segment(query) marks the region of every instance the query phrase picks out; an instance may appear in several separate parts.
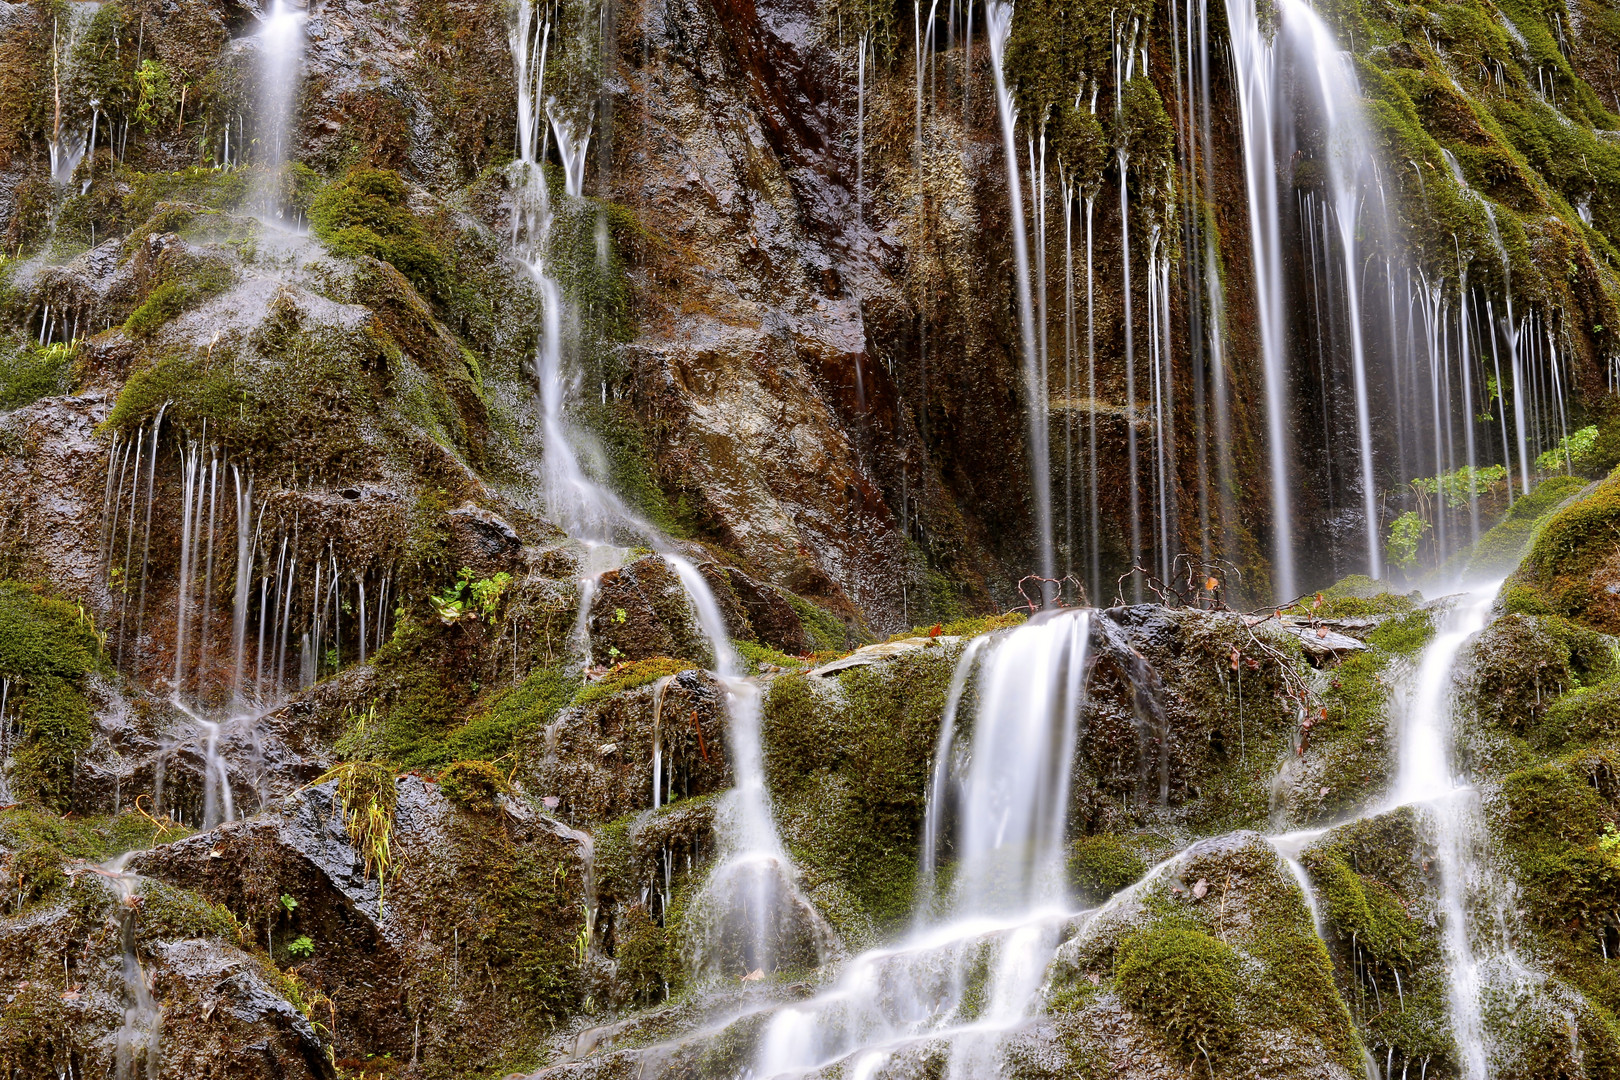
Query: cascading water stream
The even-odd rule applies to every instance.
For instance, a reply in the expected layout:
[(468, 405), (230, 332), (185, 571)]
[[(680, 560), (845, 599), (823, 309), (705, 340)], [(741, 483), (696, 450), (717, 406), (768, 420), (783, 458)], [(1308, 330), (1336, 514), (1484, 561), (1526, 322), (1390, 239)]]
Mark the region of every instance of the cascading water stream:
[(1035, 504), (1035, 545), (1041, 577), (1055, 577), (1055, 561), (1049, 444), (1049, 395), (1037, 346), (1029, 248), (1024, 214), (1022, 184), (1019, 176), (1016, 134), (1016, 106), (1004, 76), (1004, 56), (1012, 26), (1013, 4), (992, 0), (987, 9), (987, 30), (1005, 164), (1013, 234), (1020, 335), (1024, 370), (1029, 445), (1028, 449)]
[(162, 1010), (153, 997), (148, 979), (137, 952), (136, 927), (140, 902), (135, 891), (140, 878), (124, 869), (133, 852), (127, 852), (92, 870), (108, 881), (118, 899), (121, 911), (122, 971), (126, 997), (123, 1023), (116, 1034), (115, 1063), (117, 1080), (158, 1080), (161, 1069)]
[[(855, 957), (831, 989), (774, 1015), (761, 1037), (752, 1075), (757, 1078), (800, 1075), (842, 1065), (846, 1076), (872, 1078), (891, 1060), (927, 1045), (945, 1048), (947, 1076), (964, 1079), (992, 1075), (1001, 1036), (1025, 1021), (1037, 1003), (1054, 952), (1073, 914), (1064, 892), (1063, 858), (1072, 758), (1076, 749), (1090, 664), (1094, 614), (1088, 610), (1063, 610), (1043, 615), (992, 641), (975, 641), (960, 656), (942, 721), (925, 821), (919, 923), (905, 942)], [(939, 847), (955, 854), (953, 884), (944, 895), (930, 897)], [(971, 732), (956, 733), (957, 713), (971, 683), (976, 701)], [(986, 969), (982, 998), (969, 992), (976, 966)]]
[(289, 0), (272, 0), (268, 13), (263, 17), (258, 35), (259, 83), (255, 106), (259, 163), (262, 173), (258, 195), (259, 212), (265, 222), (280, 222), (283, 217), (281, 190), (281, 171), (289, 156), (289, 141), (298, 89), (306, 13)]
[(1382, 546), (1372, 440), (1369, 368), (1363, 329), (1361, 294), (1361, 233), (1368, 224), (1364, 217), (1365, 192), (1374, 163), (1369, 140), (1357, 104), (1359, 93), (1348, 58), (1341, 53), (1331, 31), (1313, 9), (1298, 0), (1287, 0), (1280, 5), (1282, 24), (1301, 68), (1316, 71), (1317, 109), (1322, 122), (1325, 145), (1324, 163), (1329, 179), (1337, 225), (1351, 344), (1354, 403), (1368, 572), (1374, 579), (1382, 576)]
[(797, 891), (795, 870), (777, 838), (765, 784), (758, 687), (742, 677), (718, 603), (698, 567), (672, 550), (673, 544), (586, 471), (565, 411), (571, 383), (564, 369), (564, 343), (573, 315), (560, 283), (547, 264), (555, 213), (543, 163), (553, 137), (564, 168), (564, 199), (582, 199), (591, 125), (544, 97), (546, 60), (551, 41), (550, 24), (534, 25), (534, 6), (520, 0), (510, 34), (518, 102), (518, 159), (512, 166), (515, 191), (513, 233), (514, 256), (530, 270), (542, 297), (541, 339), (535, 362), (542, 416), (544, 492), (551, 517), (590, 551), (581, 591), (581, 621), (575, 632), (585, 639), (587, 612), (605, 556), (626, 553), (613, 542), (621, 534), (652, 543), (678, 574), (713, 656), (714, 671), (727, 690), (728, 736), (734, 785), (723, 811), (722, 854), (699, 899), (711, 926), (703, 946), (713, 957), (739, 955), (747, 971), (774, 969), (782, 921), (798, 918), (812, 926), (819, 958), (828, 937), (812, 907)]
[(1295, 581), (1289, 460), (1286, 319), (1280, 233), (1281, 218), (1277, 178), (1276, 60), (1272, 46), (1260, 28), (1255, 0), (1227, 0), (1226, 7), (1242, 132), (1249, 215), (1251, 251), (1255, 276), (1255, 312), (1259, 331), (1267, 427), (1272, 511), (1273, 594), (1284, 599), (1295, 596)]
[(1431, 832), (1439, 879), (1439, 897), (1443, 921), (1442, 942), (1450, 984), (1449, 1007), (1464, 1080), (1484, 1080), (1488, 1075), (1489, 1046), (1481, 1012), (1482, 974), (1492, 957), (1476, 948), (1476, 941), (1499, 950), (1506, 947), (1501, 935), (1475, 925), (1469, 911), (1470, 892), (1490, 876), (1478, 862), (1485, 831), (1476, 790), (1459, 780), (1452, 760), (1453, 716), (1451, 703), (1458, 657), (1469, 640), (1487, 625), (1499, 582), (1463, 595), (1438, 621), (1437, 633), (1424, 652), (1411, 685), (1401, 702), (1397, 777), (1390, 798), (1390, 807), (1412, 805), (1422, 808)]

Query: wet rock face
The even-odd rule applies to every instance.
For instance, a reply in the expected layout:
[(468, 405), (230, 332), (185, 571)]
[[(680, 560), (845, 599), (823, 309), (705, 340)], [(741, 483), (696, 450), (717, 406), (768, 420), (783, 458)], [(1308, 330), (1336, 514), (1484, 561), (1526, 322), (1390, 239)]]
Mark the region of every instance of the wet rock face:
[(80, 600), (99, 608), (108, 602), (103, 571), (102, 507), (106, 486), (106, 450), (93, 433), (96, 425), (106, 417), (112, 403), (105, 394), (92, 393), (73, 398), (44, 400), (0, 417), (0, 556), (6, 577), (46, 580)]
[(1067, 1068), (1083, 1068), (1089, 1062), (1107, 1062), (1114, 1074), (1142, 1078), (1196, 1074), (1206, 1069), (1292, 1078), (1348, 1080), (1363, 1075), (1359, 1041), (1332, 981), (1332, 968), (1295, 879), (1270, 845), (1253, 833), (1236, 833), (1195, 844), (1173, 862), (1083, 923), (1054, 961), (1049, 1002), (1051, 1017), (1036, 1030), (1056, 1030), (1055, 1044), (1022, 1039), (1023, 1057), (1032, 1062), (1067, 1056)]
[(596, 663), (606, 665), (661, 656), (691, 661), (702, 666), (713, 666), (714, 660), (676, 571), (658, 555), (646, 555), (619, 569), (601, 574), (589, 613), (592, 658)]
[(555, 811), (566, 820), (583, 823), (610, 821), (651, 807), (653, 795), (652, 763), (656, 744), (662, 771), (659, 781), (660, 802), (713, 795), (732, 782), (727, 739), (727, 688), (704, 671), (689, 670), (601, 700), (563, 710), (527, 751), (523, 770), (533, 792), (556, 801)]
[(458, 1076), (466, 1061), (525, 1061), (554, 1020), (577, 1005), (582, 989), (576, 948), (589, 848), (586, 838), (502, 795), (490, 814), (454, 809), (432, 784), (408, 777), (400, 782), (393, 812), (386, 882), (370, 871), (345, 830), (346, 808), (331, 782), (288, 800), (280, 813), (223, 827), (143, 854), (134, 861), (142, 874), (193, 890), (237, 914), (249, 938), (299, 975), (306, 999), (317, 992), (331, 998), (336, 1017), (334, 1048), (340, 1063), (386, 1053), (401, 1061), (416, 1060), (422, 1076)]
[(791, 656), (801, 655), (813, 651), (814, 645), (796, 611), (776, 587), (758, 582), (734, 568), (725, 568), (726, 582), (746, 613), (754, 639)]
[[(237, 1076), (254, 1080), (328, 1080), (335, 1074), (311, 1021), (289, 1002), (274, 970), (238, 947), (230, 915), (158, 882), (135, 882), (127, 903), (94, 871), (82, 869), (67, 897), (0, 920), (0, 980), (5, 984), (5, 1021), (0, 1023), (0, 1064), (19, 1075), (116, 1075)], [(145, 1008), (139, 997), (144, 991), (159, 1008)]]

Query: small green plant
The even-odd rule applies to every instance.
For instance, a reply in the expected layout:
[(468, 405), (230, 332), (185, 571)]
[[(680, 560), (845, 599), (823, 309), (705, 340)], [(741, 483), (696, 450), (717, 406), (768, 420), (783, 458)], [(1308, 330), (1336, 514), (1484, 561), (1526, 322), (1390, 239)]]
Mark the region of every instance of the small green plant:
[(314, 954), (315, 945), (312, 939), (307, 935), (302, 935), (287, 944), (286, 950), (289, 955), (301, 958), (307, 958)]
[(507, 572), (498, 572), (493, 577), (474, 580), (471, 569), (463, 567), (459, 573), (457, 581), (438, 595), (429, 597), (430, 604), (441, 621), (446, 625), (481, 616), (492, 624), (497, 620), (500, 602), (512, 580)]
[(1472, 500), (1485, 493), (1491, 486), (1507, 478), (1507, 469), (1503, 464), (1483, 467), (1466, 466), (1453, 471), (1435, 476), (1418, 478), (1411, 481), (1411, 485), (1424, 501), (1439, 495), (1444, 497), (1447, 506), (1454, 509), (1465, 506)]
[(1597, 845), (1598, 851), (1607, 858), (1610, 863), (1620, 869), (1620, 832), (1613, 823), (1609, 823), (1599, 837)]
[(581, 902), (581, 909), (583, 917), (583, 922), (574, 942), (576, 957), (579, 964), (583, 965), (588, 957), (592, 933), (590, 908), (587, 903)]
[(1539, 455), (1536, 461), (1536, 469), (1543, 473), (1561, 472), (1567, 468), (1576, 472), (1582, 472), (1598, 447), (1599, 428), (1593, 425), (1578, 430), (1562, 438), (1555, 447)]
[(1402, 514), (1391, 523), (1386, 546), (1386, 557), (1391, 564), (1402, 569), (1409, 569), (1417, 565), (1420, 540), (1429, 527), (1428, 523), (1417, 511), (1408, 511)]
[(290, 916), (298, 906), (298, 901), (290, 895), (283, 893), (280, 898), (280, 903), (283, 908)]

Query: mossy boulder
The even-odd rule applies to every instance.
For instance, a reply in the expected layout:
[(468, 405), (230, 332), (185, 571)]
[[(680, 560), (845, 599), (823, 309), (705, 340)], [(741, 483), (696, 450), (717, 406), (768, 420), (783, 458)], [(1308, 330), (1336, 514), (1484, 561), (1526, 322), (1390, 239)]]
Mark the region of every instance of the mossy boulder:
[(1551, 612), (1590, 628), (1608, 633), (1620, 633), (1620, 472), (1597, 484), (1595, 489), (1552, 515), (1540, 529), (1514, 581), (1528, 590)]
[(491, 814), (496, 808), (500, 797), (511, 793), (512, 788), (505, 775), (491, 763), (483, 761), (457, 761), (441, 772), (437, 779), (440, 789), (453, 804), (471, 812)]
[(1361, 1072), (1361, 1043), (1334, 983), (1332, 962), (1316, 931), (1298, 883), (1271, 845), (1254, 833), (1238, 833), (1197, 843), (1101, 909), (1059, 951), (1050, 979), (1052, 1006), (1073, 1017), (1070, 1029), (1090, 1031), (1089, 1042), (1112, 1057), (1127, 1050), (1144, 1066), (1237, 1076), (1267, 1065), (1297, 1075), (1358, 1076)]
[(1367, 1046), (1377, 1055), (1399, 1061), (1433, 1061), (1437, 1067), (1454, 1055), (1449, 1018), (1448, 979), (1441, 950), (1427, 844), (1416, 811), (1405, 809), (1340, 826), (1299, 855), (1316, 895), (1323, 937), (1333, 958), (1335, 979)]
[(1539, 526), (1557, 511), (1563, 503), (1587, 487), (1589, 482), (1577, 477), (1555, 476), (1539, 482), (1530, 493), (1515, 500), (1500, 520), (1488, 530), (1465, 556), (1462, 567), (1466, 573), (1485, 575), (1506, 573), (1517, 567), (1531, 543)]
[(947, 691), (959, 649), (932, 645), (873, 664), (845, 669), (830, 675), (785, 675), (774, 680), (763, 703), (762, 725), (767, 779), (782, 836), (800, 868), (806, 892), (844, 936), (869, 941), (874, 927), (896, 927), (911, 911), (918, 874), (920, 838), (932, 760)]
[[(1552, 749), (1566, 738), (1560, 730), (1574, 724), (1573, 737), (1581, 727), (1578, 704), (1564, 705), (1549, 722), (1549, 712), (1568, 694), (1606, 685), (1620, 667), (1613, 639), (1555, 615), (1536, 616), (1510, 612), (1497, 618), (1465, 648), (1466, 674), (1459, 687), (1462, 744), (1473, 768), (1483, 774), (1525, 763), (1525, 738)], [(1608, 700), (1600, 695), (1593, 702)]]
[(338, 181), (321, 189), (309, 205), (309, 217), (315, 233), (333, 252), (342, 255), (371, 257), (390, 264), (426, 294), (431, 294), (439, 287), (445, 260), (409, 206), (405, 183), (396, 171), (363, 166), (353, 169)]
[(616, 570), (601, 574), (590, 608), (588, 622), (593, 660), (602, 665), (660, 657), (676, 657), (710, 669), (716, 662), (680, 578), (673, 567), (658, 555), (646, 555)]
[(583, 827), (613, 820), (653, 806), (655, 746), (659, 805), (714, 793), (731, 783), (726, 685), (692, 666), (663, 661), (664, 667), (614, 687), (612, 677), (587, 687), (579, 702), (556, 713), (544, 729), (526, 734), (518, 750), (517, 777), (526, 790), (546, 799), (560, 817)]
[[(435, 785), (409, 776), (396, 785), (386, 893), (344, 826), (344, 805), (336, 780), (305, 790), (278, 811), (154, 849), (134, 860), (141, 873), (201, 896), (229, 912), (280, 967), (294, 971), (306, 1001), (319, 993), (337, 1060), (416, 1059), (423, 1076), (445, 1078), (535, 1068), (542, 1036), (579, 1007), (585, 991), (581, 942), (586, 925), (584, 850), (581, 840), (516, 800), (500, 815), (459, 812)], [(310, 946), (288, 949), (302, 937)]]

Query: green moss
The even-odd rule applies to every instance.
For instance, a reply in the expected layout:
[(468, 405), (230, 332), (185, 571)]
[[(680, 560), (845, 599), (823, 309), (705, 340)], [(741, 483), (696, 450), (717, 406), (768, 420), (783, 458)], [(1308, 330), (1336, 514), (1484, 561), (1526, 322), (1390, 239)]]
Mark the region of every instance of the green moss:
[(578, 682), (560, 671), (548, 668), (534, 669), (519, 685), (496, 694), (479, 712), (445, 737), (445, 753), (450, 757), (461, 757), (492, 761), (507, 754), (518, 740), (545, 727), (561, 708), (573, 701), (579, 689)]
[[(853, 897), (860, 913), (881, 927), (897, 925), (910, 916), (916, 884), (920, 833), (931, 761), (955, 654), (954, 650), (930, 649), (838, 674), (835, 682), (801, 674), (775, 678), (761, 708), (766, 773), (783, 836), (806, 876), (835, 883), (840, 894)], [(836, 924), (847, 919), (844, 912), (827, 912)]]
[(618, 979), (628, 988), (632, 1001), (641, 1004), (649, 1004), (663, 999), (669, 980), (671, 965), (677, 961), (677, 951), (667, 930), (653, 919), (643, 905), (635, 904), (622, 916), (621, 924), (617, 930), (618, 946), (616, 953)]
[(487, 761), (465, 760), (452, 763), (436, 779), (443, 794), (456, 806), (476, 813), (491, 813), (497, 807), (497, 797), (511, 793), (512, 787), (500, 770)]
[(626, 401), (588, 402), (573, 407), (600, 441), (608, 466), (607, 484), (651, 524), (667, 535), (681, 537), (688, 533), (658, 481), (653, 455), (647, 434), (633, 407)]
[(1524, 769), (1505, 778), (1494, 804), (1494, 823), (1516, 865), (1515, 878), (1521, 887), (1526, 912), (1546, 930), (1585, 936), (1587, 951), (1598, 950), (1591, 931), (1615, 920), (1614, 897), (1620, 894), (1620, 861), (1599, 850), (1598, 841), (1604, 827), (1620, 817), (1585, 778), (1566, 763), (1557, 762)]
[(14, 751), (18, 794), (66, 809), (72, 796), (72, 775), (77, 755), (89, 746), (91, 737), (91, 707), (83, 692), (84, 677), (104, 663), (101, 639), (89, 616), (78, 606), (48, 596), (40, 590), (16, 583), (0, 583), (0, 674), (13, 682), (8, 696), (20, 722), (22, 736)]
[(1598, 572), (1613, 556), (1620, 539), (1620, 471), (1599, 484), (1595, 491), (1558, 511), (1546, 521), (1533, 543), (1520, 572), (1520, 584), (1533, 588), (1551, 611), (1603, 632), (1620, 632), (1620, 596), (1609, 593), (1595, 578)]
[[(970, 638), (1023, 624), (1028, 619), (1028, 612), (1014, 610), (1000, 614), (968, 617), (941, 624), (937, 636)], [(890, 642), (907, 638), (934, 636), (934, 627), (914, 627), (911, 630), (891, 635)]]
[(138, 933), (143, 942), (171, 942), (178, 939), (199, 938), (213, 938), (241, 946), (244, 937), (243, 928), (230, 911), (195, 894), (155, 880), (144, 880), (139, 889), (141, 900)]
[(124, 323), (125, 331), (135, 337), (148, 337), (163, 325), (211, 297), (229, 289), (235, 280), (230, 268), (220, 261), (211, 259), (194, 259), (164, 265), (158, 283)]
[(785, 598), (798, 616), (805, 630), (813, 642), (815, 653), (842, 653), (861, 643), (859, 635), (852, 632), (842, 619), (826, 609), (792, 593), (784, 593)]
[(1485, 533), (1465, 559), (1468, 570), (1479, 572), (1504, 571), (1519, 563), (1538, 526), (1566, 500), (1584, 488), (1587, 482), (1575, 477), (1559, 476), (1545, 480), (1536, 485), (1531, 494), (1517, 499), (1501, 520)]
[(1554, 702), (1540, 719), (1530, 727), (1529, 736), (1531, 744), (1544, 751), (1560, 751), (1571, 746), (1581, 745), (1620, 736), (1620, 681), (1610, 681), (1596, 688), (1577, 687)]
[(1367, 638), (1369, 649), (1344, 656), (1321, 697), (1322, 706), (1309, 731), (1309, 751), (1321, 764), (1321, 789), (1314, 786), (1305, 798), (1308, 819), (1318, 822), (1359, 806), (1385, 781), (1391, 752), (1391, 731), (1388, 715), (1391, 687), (1386, 675), (1393, 660), (1413, 657), (1433, 637), (1433, 620), (1428, 612), (1414, 611), (1407, 614), (1387, 616)]
[[(142, 222), (150, 219), (162, 203), (181, 203), (217, 210), (231, 210), (241, 205), (256, 178), (255, 170), (220, 170), (199, 166), (168, 173), (142, 173), (131, 171), (121, 175), (131, 187), (124, 205), (124, 218), (131, 222)], [(173, 231), (177, 225), (141, 230), (145, 232)]]
[(41, 347), (31, 341), (23, 340), (0, 368), (0, 410), (17, 409), (42, 398), (66, 393), (70, 389), (72, 365), (76, 350), (72, 345), (59, 343)]
[(1480, 718), (1513, 735), (1524, 736), (1540, 725), (1551, 703), (1574, 686), (1600, 684), (1614, 675), (1617, 660), (1610, 640), (1555, 616), (1529, 616), (1510, 612), (1494, 621), (1472, 644), (1473, 663), (1466, 688), (1467, 698)]
[(643, 660), (627, 662), (616, 665), (600, 680), (586, 685), (579, 692), (574, 702), (582, 707), (613, 695), (645, 686), (661, 678), (692, 669), (693, 665), (689, 662), (663, 657), (654, 657)]
[(1130, 1007), (1148, 1018), (1186, 1059), (1220, 1061), (1234, 1041), (1240, 956), (1231, 946), (1198, 930), (1171, 925), (1146, 929), (1128, 936), (1119, 944), (1114, 967), (1115, 985), (1120, 996)]
[(375, 451), (367, 447), (362, 428), (384, 394), (368, 368), (377, 368), (381, 346), (365, 332), (327, 328), (305, 330), (273, 320), (258, 332), (264, 359), (245, 359), (221, 349), (199, 355), (188, 351), (161, 356), (131, 373), (102, 429), (130, 431), (164, 413), (165, 423), (198, 432), (204, 424), (233, 460), (275, 474), (363, 475), (377, 464)]
[(313, 231), (334, 253), (352, 257), (371, 257), (391, 264), (420, 290), (430, 295), (437, 293), (444, 270), (443, 257), (431, 240), (417, 215), (408, 207), (406, 187), (398, 174), (390, 170), (362, 167), (350, 171), (343, 179), (321, 190), (310, 202), (308, 211)]
[(9, 868), (14, 888), (10, 898), (25, 905), (53, 899), (69, 883), (63, 868), (76, 862), (99, 863), (126, 851), (151, 848), (154, 844), (181, 838), (190, 831), (169, 820), (156, 820), (131, 809), (113, 817), (67, 818), (25, 807), (15, 807), (0, 811), (0, 846), (10, 851)]
[(758, 674), (762, 665), (771, 665), (793, 671), (804, 671), (808, 666), (808, 661), (788, 655), (768, 646), (746, 641), (732, 641), (733, 648), (744, 661), (751, 674)]
[(1067, 864), (1070, 885), (1085, 902), (1099, 903), (1138, 880), (1146, 873), (1148, 867), (1138, 844), (1126, 837), (1105, 833), (1075, 837), (1069, 844)]

